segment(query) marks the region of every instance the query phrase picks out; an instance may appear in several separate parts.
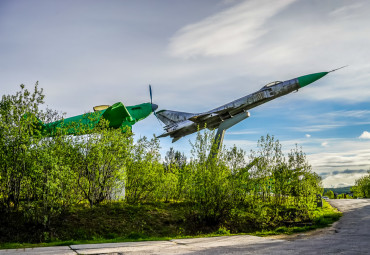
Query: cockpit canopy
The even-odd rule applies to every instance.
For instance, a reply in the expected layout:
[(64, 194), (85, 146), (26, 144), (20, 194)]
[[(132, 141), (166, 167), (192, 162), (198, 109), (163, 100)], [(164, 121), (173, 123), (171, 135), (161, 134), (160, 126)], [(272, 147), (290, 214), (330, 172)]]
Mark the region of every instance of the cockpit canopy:
[(271, 82), (262, 87), (261, 90), (266, 89), (264, 88), (268, 88), (272, 86), (276, 85), (280, 83), (282, 83), (282, 81), (273, 81), (275, 82)]

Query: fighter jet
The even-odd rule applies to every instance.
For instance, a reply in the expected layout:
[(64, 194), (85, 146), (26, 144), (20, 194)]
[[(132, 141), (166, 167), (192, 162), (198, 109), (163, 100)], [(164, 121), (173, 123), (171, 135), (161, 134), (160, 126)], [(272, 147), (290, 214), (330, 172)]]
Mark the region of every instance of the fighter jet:
[(173, 138), (172, 142), (175, 142), (181, 138), (205, 128), (212, 129), (219, 128), (216, 137), (222, 141), (225, 130), (245, 119), (250, 116), (249, 110), (260, 105), (277, 98), (298, 90), (310, 84), (330, 73), (341, 68), (339, 68), (328, 72), (322, 72), (301, 76), (290, 80), (282, 81), (275, 81), (267, 84), (257, 91), (253, 93), (221, 106), (206, 112), (198, 113), (190, 113), (167, 110), (163, 110), (156, 112), (156, 115), (165, 125), (164, 129), (166, 132), (157, 137), (164, 137), (169, 136)]

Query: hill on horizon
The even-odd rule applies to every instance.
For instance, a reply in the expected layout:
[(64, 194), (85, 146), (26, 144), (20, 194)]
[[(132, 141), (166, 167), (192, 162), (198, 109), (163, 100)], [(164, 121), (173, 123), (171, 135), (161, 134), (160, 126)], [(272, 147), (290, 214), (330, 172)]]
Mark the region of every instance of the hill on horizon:
[(331, 188), (324, 188), (324, 192), (325, 194), (328, 190), (332, 190), (335, 193), (341, 194), (345, 193), (349, 193), (352, 186), (345, 186), (347, 187)]

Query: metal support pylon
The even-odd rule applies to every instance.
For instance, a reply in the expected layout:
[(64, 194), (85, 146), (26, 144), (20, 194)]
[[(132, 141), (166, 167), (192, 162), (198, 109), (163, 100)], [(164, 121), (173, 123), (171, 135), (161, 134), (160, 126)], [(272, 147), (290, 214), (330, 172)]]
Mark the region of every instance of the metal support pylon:
[(223, 142), (225, 131), (229, 128), (249, 117), (250, 117), (250, 113), (248, 112), (243, 112), (241, 113), (236, 115), (228, 119), (223, 121), (219, 126), (216, 134), (215, 139), (211, 148), (211, 152), (210, 152), (209, 156), (213, 158), (217, 157), (218, 154)]

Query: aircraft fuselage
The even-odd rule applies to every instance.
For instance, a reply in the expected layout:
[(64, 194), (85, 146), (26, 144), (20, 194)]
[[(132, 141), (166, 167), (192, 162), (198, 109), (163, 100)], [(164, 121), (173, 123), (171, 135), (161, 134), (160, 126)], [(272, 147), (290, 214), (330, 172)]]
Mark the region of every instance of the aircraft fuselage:
[(235, 116), (267, 102), (295, 91), (321, 78), (330, 72), (323, 72), (321, 73), (315, 73), (284, 81), (278, 81), (267, 84), (259, 90), (253, 93), (240, 98), (216, 108), (206, 112), (198, 113), (188, 113), (163, 110), (156, 113), (159, 119), (167, 125), (164, 128), (166, 132), (158, 137), (172, 136), (174, 142), (182, 137), (195, 132), (200, 129), (206, 128), (211, 129), (219, 127), (222, 122)]

